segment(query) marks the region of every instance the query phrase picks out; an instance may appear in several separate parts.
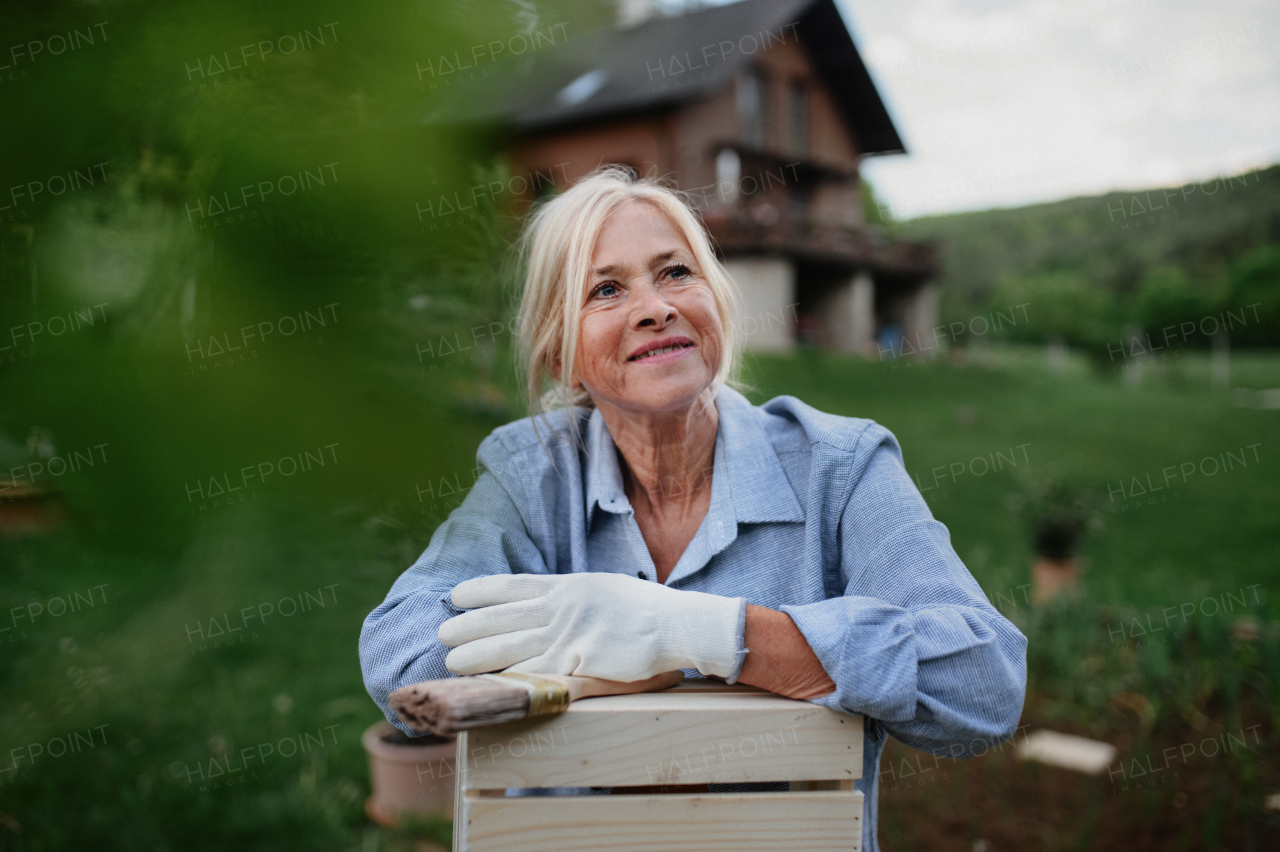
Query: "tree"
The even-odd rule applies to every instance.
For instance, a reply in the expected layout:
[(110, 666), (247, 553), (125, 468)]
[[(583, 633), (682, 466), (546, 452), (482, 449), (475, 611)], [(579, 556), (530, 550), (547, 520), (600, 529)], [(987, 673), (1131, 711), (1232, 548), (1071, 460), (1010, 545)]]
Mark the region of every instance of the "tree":
[(1216, 312), (1222, 298), (1209, 286), (1196, 286), (1181, 268), (1173, 266), (1161, 266), (1145, 274), (1139, 283), (1134, 300), (1134, 317), (1144, 330), (1150, 331), (1175, 326), (1185, 322), (1198, 322), (1203, 318)]
[[(1280, 246), (1270, 245), (1257, 248), (1246, 254), (1231, 265), (1228, 275), (1229, 292), (1226, 309), (1232, 313), (1232, 341), (1247, 345), (1264, 346), (1280, 345)], [(1242, 315), (1246, 318), (1244, 325), (1238, 325), (1236, 319)]]
[(864, 178), (860, 178), (860, 193), (865, 223), (872, 225), (878, 225), (888, 228), (895, 224), (890, 208), (878, 196), (872, 184)]
[(1003, 276), (994, 288), (990, 304), (992, 310), (1026, 303), (1031, 319), (1030, 325), (1019, 327), (1019, 337), (1035, 339), (1058, 338), (1073, 345), (1091, 347), (1110, 337), (1112, 324), (1109, 315), (1107, 294), (1082, 274), (1074, 271), (1055, 271)]

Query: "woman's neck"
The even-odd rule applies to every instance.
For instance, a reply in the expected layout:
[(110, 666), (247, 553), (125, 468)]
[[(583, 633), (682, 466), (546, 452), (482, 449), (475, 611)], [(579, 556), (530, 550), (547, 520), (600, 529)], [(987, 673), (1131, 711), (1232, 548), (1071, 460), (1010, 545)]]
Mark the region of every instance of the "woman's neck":
[(657, 414), (638, 414), (605, 404), (599, 407), (622, 458), (624, 489), (629, 500), (637, 510), (666, 506), (668, 510), (699, 501), (711, 485), (718, 425), (718, 409), (712, 401), (709, 388), (689, 408)]

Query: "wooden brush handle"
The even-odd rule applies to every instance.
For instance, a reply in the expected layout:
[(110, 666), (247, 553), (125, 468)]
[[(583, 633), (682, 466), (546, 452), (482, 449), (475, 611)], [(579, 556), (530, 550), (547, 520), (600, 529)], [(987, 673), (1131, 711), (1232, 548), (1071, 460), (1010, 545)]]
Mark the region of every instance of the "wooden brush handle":
[(569, 691), (571, 702), (584, 698), (612, 695), (627, 694), (661, 690), (671, 687), (683, 679), (683, 673), (678, 671), (659, 674), (644, 680), (632, 682), (621, 682), (591, 677), (548, 675), (539, 676), (563, 682)]
[[(623, 682), (592, 677), (539, 674), (535, 675), (510, 672), (502, 672), (478, 677), (518, 684), (528, 683), (531, 697), (528, 715), (554, 714), (563, 711), (569, 703), (584, 698), (612, 695), (637, 693), (665, 689), (683, 680), (683, 673), (679, 671), (661, 673), (641, 681)], [(548, 698), (548, 683), (563, 686), (563, 692), (553, 689), (549, 702), (538, 698)]]

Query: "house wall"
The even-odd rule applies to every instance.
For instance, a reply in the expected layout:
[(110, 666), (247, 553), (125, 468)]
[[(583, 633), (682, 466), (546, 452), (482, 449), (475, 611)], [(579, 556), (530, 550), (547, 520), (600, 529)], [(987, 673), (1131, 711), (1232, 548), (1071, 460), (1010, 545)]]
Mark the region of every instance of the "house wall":
[(736, 83), (730, 82), (718, 94), (703, 100), (686, 103), (676, 110), (674, 117), (678, 142), (679, 185), (684, 189), (714, 193), (716, 154), (723, 146), (737, 143), (741, 136), (741, 124), (736, 106)]
[(788, 85), (795, 80), (806, 83), (809, 103), (808, 151), (806, 159), (850, 173), (856, 172), (858, 164), (858, 149), (850, 131), (840, 117), (834, 103), (804, 50), (795, 40), (790, 39), (775, 45), (755, 56), (755, 64), (767, 72), (770, 82), (770, 103), (769, 140), (771, 150), (781, 155), (787, 154)]
[(582, 125), (528, 137), (520, 141), (511, 151), (512, 173), (553, 170), (558, 177), (573, 182), (588, 174), (600, 165), (607, 163), (626, 163), (643, 174), (668, 175), (676, 166), (674, 129), (669, 114), (654, 113), (588, 125)]
[(841, 116), (828, 90), (802, 48), (797, 42), (791, 40), (773, 46), (758, 57), (757, 65), (765, 69), (771, 82), (770, 101), (770, 143), (773, 151), (786, 157), (788, 151), (788, 87), (794, 80), (805, 83), (808, 102), (808, 149), (805, 159), (851, 176), (848, 182), (824, 182), (808, 201), (808, 217), (816, 224), (838, 227), (859, 227), (864, 222), (857, 180), (859, 153), (855, 138)]

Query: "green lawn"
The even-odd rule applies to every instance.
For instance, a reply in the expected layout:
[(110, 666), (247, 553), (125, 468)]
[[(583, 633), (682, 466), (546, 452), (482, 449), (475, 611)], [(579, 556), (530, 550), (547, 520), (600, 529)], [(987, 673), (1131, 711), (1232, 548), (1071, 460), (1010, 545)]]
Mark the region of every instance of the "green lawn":
[[(989, 353), (990, 365), (954, 369), (943, 365), (868, 364), (832, 357), (820, 358), (799, 369), (788, 359), (762, 359), (749, 371), (757, 402), (785, 392), (828, 412), (871, 418), (893, 431), (902, 446), (906, 467), (919, 484), (936, 517), (950, 528), (953, 545), (992, 599), (1028, 581), (1031, 553), (1016, 516), (1005, 508), (1022, 472), (1056, 476), (1097, 490), (1106, 527), (1086, 544), (1088, 596), (1096, 602), (1162, 607), (1259, 583), (1274, 589), (1280, 575), (1280, 411), (1235, 407), (1233, 394), (1210, 389), (1206, 359), (1191, 356), (1179, 376), (1149, 374), (1140, 388), (1097, 377), (1081, 362), (1060, 374), (1045, 369), (1043, 349), (1017, 349)], [(1280, 388), (1280, 360), (1237, 356), (1234, 372), (1237, 382), (1257, 388)], [(1204, 460), (1234, 453), (1229, 472)], [(1134, 476), (1144, 489), (1150, 484), (1166, 488), (1137, 499)], [(1186, 472), (1182, 464), (1202, 465), (1204, 471)], [(1162, 479), (1171, 466), (1173, 480)]]
[[(362, 812), (369, 779), (358, 736), (380, 715), (363, 691), (355, 648), (361, 620), (423, 547), (456, 496), (418, 503), (414, 484), (470, 471), (472, 449), (501, 419), (460, 402), (459, 374), (427, 378), (393, 404), (375, 393), (342, 426), (347, 473), (403, 466), (407, 472), (383, 489), (361, 489), (359, 476), (313, 495), (264, 492), (261, 498), (208, 512), (180, 544), (134, 555), (118, 534), (107, 547), (74, 530), (4, 544), (0, 563), (0, 634), (0, 849), (410, 849), (408, 840), (371, 825)], [(1266, 596), (1280, 579), (1279, 411), (1236, 407), (1232, 393), (1210, 390), (1207, 364), (1194, 358), (1133, 388), (1073, 362), (1063, 374), (1046, 370), (1040, 350), (988, 350), (959, 367), (943, 362), (906, 367), (809, 354), (751, 359), (748, 374), (755, 402), (786, 392), (824, 411), (873, 418), (895, 432), (936, 516), (950, 527), (954, 546), (987, 592), (1032, 638), (1032, 690), (1025, 718), (1110, 739), (1176, 737), (1191, 705), (1218, 725), (1262, 723), (1263, 753), (1276, 753), (1276, 604)], [(1086, 542), (1082, 603), (1035, 614), (1022, 597), (1032, 559), (1027, 536), (1009, 501), (1026, 473), (1052, 475), (1093, 488), (1100, 495), (1104, 524)], [(1193, 614), (1176, 644), (1140, 649), (1107, 633), (1107, 625), (1252, 588), (1249, 609), (1264, 619), (1261, 640), (1239, 648), (1229, 642), (1232, 616)], [(1280, 388), (1280, 357), (1237, 356), (1232, 383), (1257, 388)], [(1156, 713), (1153, 725), (1131, 733), (1115, 695), (1145, 689)], [(1130, 486), (1186, 464), (1198, 469), (1139, 502)], [(885, 798), (885, 841), (911, 838), (899, 799)], [(77, 732), (79, 748), (53, 757), (47, 745)], [(258, 756), (244, 770), (217, 776), (214, 764), (239, 766), (245, 749)], [(1248, 794), (1276, 780), (1258, 768)], [(1231, 471), (1200, 472), (1233, 452)], [(239, 633), (211, 637), (228, 618)], [(1074, 839), (1074, 815), (1056, 830)], [(1121, 820), (1159, 819), (1121, 810)]]

